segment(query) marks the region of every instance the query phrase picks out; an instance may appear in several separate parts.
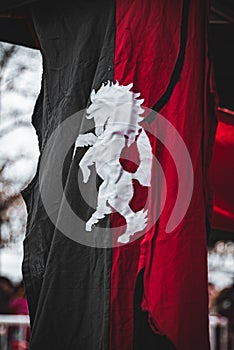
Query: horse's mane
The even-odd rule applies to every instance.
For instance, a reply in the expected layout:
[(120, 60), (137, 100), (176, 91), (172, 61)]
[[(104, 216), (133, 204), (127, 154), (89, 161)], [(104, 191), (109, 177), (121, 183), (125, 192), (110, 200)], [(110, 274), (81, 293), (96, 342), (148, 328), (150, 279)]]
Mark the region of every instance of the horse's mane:
[(91, 99), (91, 104), (87, 110), (87, 118), (89, 119), (93, 118), (93, 112), (99, 110), (103, 110), (103, 121), (99, 119), (98, 122), (100, 123), (105, 122), (105, 115), (111, 120), (114, 111), (116, 112), (117, 109), (121, 109), (121, 113), (118, 114), (118, 122), (127, 122), (126, 115), (123, 110), (131, 108), (131, 120), (128, 121), (132, 124), (138, 124), (142, 119), (141, 114), (145, 111), (140, 107), (144, 101), (143, 99), (138, 99), (141, 93), (135, 93), (131, 91), (133, 84), (130, 84), (126, 86), (119, 85), (118, 81), (115, 83), (109, 81), (105, 84), (102, 84), (101, 88), (96, 92), (93, 90), (90, 97)]

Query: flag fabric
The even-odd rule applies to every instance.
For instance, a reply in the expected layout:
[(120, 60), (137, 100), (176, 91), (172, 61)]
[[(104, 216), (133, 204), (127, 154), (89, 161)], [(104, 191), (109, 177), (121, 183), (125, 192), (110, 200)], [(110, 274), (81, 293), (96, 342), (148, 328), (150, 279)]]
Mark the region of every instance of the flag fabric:
[(210, 182), (212, 183), (214, 190), (214, 205), (212, 223), (212, 228), (222, 231), (230, 232), (234, 232), (234, 205), (233, 200), (234, 196), (232, 182), (234, 171), (234, 163), (232, 155), (234, 147), (233, 143), (234, 135), (234, 113), (228, 109), (218, 108), (218, 124), (216, 136), (212, 161), (210, 169)]
[[(24, 241), (24, 254), (23, 269), (32, 326), (31, 350), (44, 349), (136, 350), (147, 344), (147, 349), (209, 350), (207, 293), (206, 218), (207, 194), (206, 176), (209, 166), (214, 130), (213, 98), (210, 83), (210, 67), (207, 44), (208, 7), (206, 2), (198, 0), (172, 2), (168, 0), (99, 0), (52, 2), (2, 1), (0, 10), (4, 12), (27, 4), (33, 25), (31, 29), (43, 56), (43, 68), (42, 87), (35, 106), (32, 122), (37, 132), (41, 154), (36, 175), (30, 184), (22, 193), (27, 205), (28, 217), (26, 237)], [(126, 244), (103, 247), (95, 246), (102, 229), (123, 225), (123, 218), (117, 212), (103, 217), (93, 230), (93, 242), (89, 245), (78, 243), (64, 235), (60, 228), (66, 220), (65, 201), (69, 203), (75, 213), (87, 223), (94, 213), (92, 209), (96, 204), (97, 187), (101, 187), (94, 170), (89, 179), (88, 197), (93, 206), (87, 205), (81, 190), (77, 185), (77, 170), (89, 151), (88, 147), (70, 148), (61, 167), (59, 156), (51, 146), (48, 163), (43, 167), (43, 157), (54, 131), (73, 114), (89, 106), (98, 96), (102, 84), (109, 81), (124, 86), (128, 86), (144, 100), (144, 106), (155, 109), (178, 131), (190, 155), (194, 179), (194, 187), (190, 204), (185, 216), (172, 232), (166, 233), (167, 224), (176, 202), (179, 185), (176, 165), (165, 144), (157, 140), (157, 135), (160, 131), (155, 118), (146, 118), (145, 123), (152, 153), (160, 163), (167, 183), (166, 203), (159, 219), (143, 236)], [(160, 185), (156, 177), (149, 188), (149, 219), (153, 222), (161, 201)], [(139, 213), (145, 202), (144, 188), (134, 181), (134, 197), (130, 205)], [(66, 130), (68, 134), (84, 135), (86, 118), (76, 118), (76, 127)], [(57, 194), (56, 179), (62, 171), (64, 197)], [(41, 191), (55, 195), (49, 208), (45, 208)], [(85, 225), (76, 228), (79, 236), (86, 235)], [(167, 134), (166, 138), (176, 150), (177, 144)], [(109, 235), (106, 240), (111, 242), (116, 238)], [(106, 119), (103, 129), (109, 125)], [(137, 137), (145, 137), (140, 131)], [(97, 94), (91, 95), (93, 88)], [(61, 135), (57, 136), (57, 141), (61, 140)], [(157, 174), (152, 171), (152, 178)], [(50, 176), (52, 169), (54, 177)]]

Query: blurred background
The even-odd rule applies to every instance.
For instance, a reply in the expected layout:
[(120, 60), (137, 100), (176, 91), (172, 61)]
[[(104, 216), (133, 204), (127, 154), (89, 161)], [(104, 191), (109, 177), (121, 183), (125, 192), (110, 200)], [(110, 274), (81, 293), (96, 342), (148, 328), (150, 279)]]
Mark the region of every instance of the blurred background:
[(19, 192), (29, 183), (35, 172), (39, 153), (36, 134), (31, 124), (31, 117), (36, 98), (39, 93), (41, 80), (42, 71), (41, 56), (39, 51), (0, 42), (0, 275), (10, 278), (13, 283), (19, 283), (22, 279), (21, 267), (22, 255), (22, 240), (24, 236), (26, 221), (26, 208)]
[(35, 172), (39, 154), (37, 136), (31, 124), (31, 117), (36, 99), (39, 92), (42, 72), (41, 55), (39, 51), (6, 43), (0, 42), (0, 350), (27, 349), (30, 333), (27, 302), (22, 277), (21, 267), (23, 256), (23, 242), (26, 225), (26, 208), (20, 192), (30, 181)]

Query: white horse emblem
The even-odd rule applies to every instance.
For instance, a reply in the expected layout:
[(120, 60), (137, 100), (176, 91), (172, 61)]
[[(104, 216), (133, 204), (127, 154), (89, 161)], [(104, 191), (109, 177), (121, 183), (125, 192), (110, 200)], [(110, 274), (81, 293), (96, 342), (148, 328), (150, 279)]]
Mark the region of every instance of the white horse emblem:
[[(133, 85), (121, 86), (117, 83), (108, 82), (107, 84), (102, 86), (97, 92), (92, 91), (91, 96), (91, 104), (87, 110), (86, 119), (94, 119), (95, 127), (95, 133), (80, 134), (76, 141), (76, 147), (91, 146), (80, 161), (79, 166), (82, 172), (84, 184), (88, 182), (90, 175), (90, 171), (89, 167), (94, 164), (97, 173), (103, 181), (99, 188), (96, 210), (86, 224), (86, 231), (91, 231), (93, 226), (108, 214), (115, 211), (122, 215), (126, 221), (126, 231), (118, 238), (118, 242), (123, 243), (129, 242), (131, 236), (138, 232), (144, 230), (147, 224), (147, 210), (142, 210), (135, 212), (130, 208), (129, 204), (133, 196), (133, 179), (138, 180), (141, 185), (149, 187), (151, 182), (152, 152), (149, 140), (145, 132), (139, 124), (142, 119), (141, 115), (144, 111), (141, 107), (143, 100), (136, 99), (141, 95), (130, 91)], [(140, 162), (136, 172), (132, 173), (125, 170), (120, 163), (120, 155), (125, 146), (129, 147), (136, 141)]]

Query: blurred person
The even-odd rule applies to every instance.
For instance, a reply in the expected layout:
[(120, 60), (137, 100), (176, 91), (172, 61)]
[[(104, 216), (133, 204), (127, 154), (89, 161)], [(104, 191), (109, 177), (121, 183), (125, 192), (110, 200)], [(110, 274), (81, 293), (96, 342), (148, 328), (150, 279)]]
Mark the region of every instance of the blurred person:
[(9, 311), (9, 304), (10, 300), (14, 294), (14, 286), (12, 282), (6, 277), (2, 276), (0, 276), (0, 314), (7, 314)]
[(213, 283), (209, 282), (208, 285), (208, 289), (209, 305), (209, 310), (210, 314), (216, 313), (215, 305), (216, 303), (216, 298), (218, 297), (219, 293), (216, 286)]
[(217, 297), (216, 301), (216, 305), (217, 311), (219, 314), (228, 318), (234, 332), (234, 284), (230, 287), (224, 288), (219, 294)]
[(11, 299), (9, 303), (9, 305), (8, 309), (10, 314), (27, 315), (29, 314), (27, 300), (25, 296), (25, 293), (24, 284), (22, 280), (15, 289), (15, 293)]
[(228, 319), (229, 331), (229, 345), (228, 349), (233, 350), (234, 348), (234, 282), (233, 285), (230, 287), (225, 288), (221, 291), (217, 297), (216, 302), (216, 309), (218, 314), (227, 318)]
[[(9, 302), (8, 309), (9, 314), (16, 315), (27, 315), (29, 314), (27, 301), (25, 295), (25, 290), (23, 281), (21, 281), (15, 288), (14, 294)], [(15, 327), (10, 327), (9, 334), (9, 339), (10, 349), (13, 350), (23, 350), (28, 349), (29, 340), (30, 336), (30, 332), (29, 327), (25, 326), (26, 327), (19, 327), (13, 326)]]

